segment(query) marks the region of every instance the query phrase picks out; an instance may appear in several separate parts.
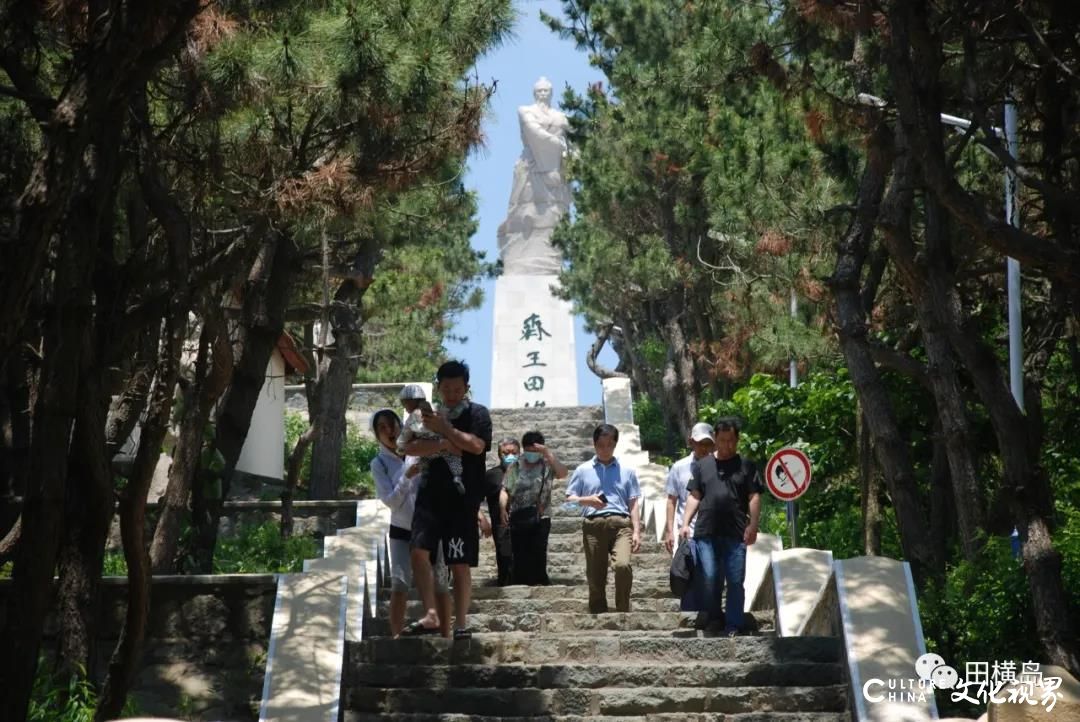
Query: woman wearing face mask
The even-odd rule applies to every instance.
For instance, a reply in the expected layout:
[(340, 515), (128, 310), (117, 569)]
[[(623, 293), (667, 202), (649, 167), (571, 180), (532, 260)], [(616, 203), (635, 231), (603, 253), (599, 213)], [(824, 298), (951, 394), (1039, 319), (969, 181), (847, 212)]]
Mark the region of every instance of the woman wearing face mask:
[(553, 480), (567, 477), (568, 470), (544, 444), (544, 436), (538, 431), (528, 431), (521, 439), (522, 452), (513, 463), (507, 466), (500, 498), (502, 521), (509, 526), (514, 563), (514, 583), (530, 585), (545, 585), (550, 583), (547, 573), (547, 547), (551, 524), (550, 503)]

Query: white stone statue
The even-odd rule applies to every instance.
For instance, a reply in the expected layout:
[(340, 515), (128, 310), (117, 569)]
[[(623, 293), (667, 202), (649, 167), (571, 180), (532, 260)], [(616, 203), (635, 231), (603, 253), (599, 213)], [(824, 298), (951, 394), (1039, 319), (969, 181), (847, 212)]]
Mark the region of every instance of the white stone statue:
[(518, 114), (523, 144), (522, 154), (515, 166), (514, 177), (507, 218), (498, 228), (497, 238), (504, 275), (555, 275), (562, 267), (561, 255), (550, 243), (552, 231), (570, 207), (570, 192), (563, 173), (563, 161), (567, 153), (566, 133), (569, 125), (565, 114), (551, 107), (552, 83), (542, 76), (533, 87), (534, 104), (519, 107)]

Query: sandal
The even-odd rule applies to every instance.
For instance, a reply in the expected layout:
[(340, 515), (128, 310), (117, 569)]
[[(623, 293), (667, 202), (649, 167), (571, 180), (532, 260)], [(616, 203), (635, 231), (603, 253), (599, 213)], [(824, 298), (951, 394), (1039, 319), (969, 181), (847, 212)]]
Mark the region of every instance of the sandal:
[(455, 628), (453, 631), (453, 640), (468, 640), (472, 638), (472, 631), (467, 628)]
[(403, 637), (408, 637), (430, 635), (436, 635), (440, 633), (440, 629), (438, 626), (434, 627), (430, 627), (424, 626), (422, 620), (416, 620), (405, 626), (399, 635)]

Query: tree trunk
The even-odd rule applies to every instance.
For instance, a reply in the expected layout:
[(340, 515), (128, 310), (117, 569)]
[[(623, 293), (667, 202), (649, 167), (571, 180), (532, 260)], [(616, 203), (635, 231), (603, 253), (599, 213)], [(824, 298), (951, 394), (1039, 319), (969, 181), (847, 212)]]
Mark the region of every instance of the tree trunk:
[(362, 341), (362, 325), (360, 306), (364, 293), (372, 281), (373, 269), (377, 255), (372, 247), (361, 252), (354, 261), (353, 276), (341, 284), (336, 291), (330, 313), (330, 321), (334, 335), (334, 347), (323, 354), (314, 389), (311, 420), (313, 433), (311, 475), (309, 482), (309, 499), (337, 499), (340, 482), (341, 453), (346, 433), (346, 412), (351, 395), (351, 385), (356, 377)]
[(874, 463), (871, 434), (860, 405), (857, 417), (857, 433), (858, 459), (860, 474), (862, 534), (862, 543), (864, 554), (878, 557), (881, 553), (881, 527), (880, 478)]
[(57, 600), (59, 616), (59, 652), (58, 667), (63, 679), (92, 674), (97, 633), (95, 626), (98, 604), (98, 592), (105, 547), (114, 507), (111, 468), (106, 456), (105, 427), (108, 399), (102, 388), (101, 372), (85, 367), (71, 451), (64, 531), (59, 557)]
[(874, 442), (874, 450), (896, 513), (902, 549), (919, 584), (943, 568), (939, 550), (933, 548), (925, 534), (927, 522), (918, 493), (916, 478), (906, 439), (901, 434), (889, 396), (869, 350), (866, 338), (867, 324), (861, 297), (860, 278), (869, 247), (890, 161), (887, 151), (887, 138), (880, 128), (869, 143), (868, 160), (859, 186), (856, 216), (838, 247), (837, 265), (829, 284), (836, 302), (837, 328), (841, 348)]
[(228, 496), (230, 482), (245, 440), (253, 411), (266, 380), (266, 369), (272, 352), (284, 328), (284, 318), (292, 282), (297, 273), (298, 250), (292, 238), (278, 231), (268, 231), (271, 235), (260, 250), (244, 286), (242, 320), (239, 326), (239, 338), (235, 346), (236, 359), (230, 384), (221, 402), (215, 425), (214, 449), (222, 456), (224, 465), (220, 493), (209, 497), (205, 493), (209, 484), (197, 484), (193, 496), (193, 514), (197, 534), (193, 551), (197, 570), (201, 573), (211, 573), (218, 526), (223, 502)]
[(127, 382), (111, 401), (107, 416), (106, 429), (107, 457), (111, 460), (126, 444), (145, 409), (154, 373), (160, 338), (160, 323), (154, 323), (144, 329), (137, 344), (138, 348), (132, 363), (132, 369)]
[(228, 384), (233, 365), (232, 352), (223, 319), (208, 314), (204, 319), (194, 371), (194, 378), (184, 397), (184, 413), (169, 472), (168, 484), (159, 506), (160, 512), (150, 549), (151, 566), (154, 574), (176, 573), (177, 569), (176, 561), (181, 525), (184, 519), (189, 516), (188, 505), (193, 485), (200, 476), (201, 459), (206, 428), (213, 408)]
[(168, 426), (173, 397), (186, 330), (186, 307), (181, 315), (176, 308), (167, 323), (168, 328), (145, 425), (142, 430), (131, 479), (121, 494), (119, 508), (122, 544), (128, 568), (127, 606), (124, 624), (108, 667), (108, 672), (95, 715), (96, 722), (113, 719), (120, 715), (129, 689), (134, 679), (141, 656), (150, 604), (150, 563), (145, 537), (145, 516), (147, 495)]
[(12, 502), (14, 497), (25, 494), (28, 472), (28, 459), (30, 444), (31, 415), (30, 392), (28, 377), (30, 370), (26, 352), (20, 351), (10, 355), (4, 368), (0, 369), (0, 454), (0, 535), (7, 533), (3, 520), (9, 517), (3, 506)]
[(944, 274), (950, 262), (947, 233), (939, 204), (930, 196), (923, 201), (926, 209), (924, 263), (918, 263), (911, 233), (913, 205), (914, 163), (901, 129), (897, 129), (895, 148), (898, 154), (891, 189), (882, 206), (882, 222), (884, 242), (915, 307), (927, 357), (927, 375), (936, 404), (942, 448), (948, 461), (959, 537), (965, 557), (970, 560), (975, 558), (981, 546), (981, 531), (986, 525), (985, 502), (971, 454), (969, 424), (955, 358), (939, 317), (947, 299), (935, 294), (936, 285), (926, 283), (930, 277)]
[(596, 338), (592, 344), (586, 356), (586, 363), (591, 372), (601, 380), (611, 378), (627, 378), (627, 374), (607, 368), (599, 364), (598, 357), (611, 332), (612, 324), (608, 323), (601, 326), (596, 330)]
[(936, 547), (945, 549), (957, 526), (957, 511), (953, 502), (953, 491), (955, 487), (951, 479), (951, 467), (946, 441), (943, 433), (941, 420), (937, 420), (934, 427), (929, 475), (930, 497), (930, 534)]
[(697, 390), (695, 386), (695, 365), (689, 350), (689, 343), (682, 326), (685, 312), (685, 300), (678, 292), (668, 301), (665, 319), (661, 329), (662, 335), (668, 346), (668, 355), (661, 377), (662, 398), (677, 423), (675, 427), (682, 439), (688, 438), (690, 429), (697, 419)]
[(287, 466), (285, 487), (281, 496), (282, 501), (281, 514), (281, 536), (286, 539), (292, 536), (294, 522), (293, 515), (293, 500), (294, 492), (297, 486), (305, 455), (315, 435), (315, 427), (310, 425), (298, 439), (289, 457)]
[(0, 658), (0, 716), (6, 719), (21, 719), (25, 717), (36, 669), (45, 616), (52, 605), (52, 583), (64, 520), (65, 496), (68, 471), (68, 448), (79, 399), (79, 355), (76, 350), (91, 342), (92, 310), (90, 278), (93, 267), (93, 247), (88, 242), (60, 248), (54, 304), (65, 312), (54, 314), (45, 324), (40, 392), (35, 406), (30, 463), (30, 480), (22, 510), (20, 543), (16, 552), (13, 576), (14, 586), (7, 602), (6, 627), (8, 631)]

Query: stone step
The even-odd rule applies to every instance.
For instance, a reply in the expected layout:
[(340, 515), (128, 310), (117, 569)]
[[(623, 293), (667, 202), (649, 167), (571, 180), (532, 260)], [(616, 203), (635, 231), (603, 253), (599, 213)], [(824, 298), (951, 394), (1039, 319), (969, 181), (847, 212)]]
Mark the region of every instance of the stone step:
[[(548, 563), (547, 572), (553, 584), (585, 584), (585, 564), (583, 559), (579, 562), (565, 563)], [(669, 578), (670, 570), (669, 565), (660, 566), (648, 564), (637, 564), (633, 558), (631, 564), (635, 582), (639, 579), (648, 579), (665, 581)], [(487, 563), (482, 563), (474, 569), (474, 575), (487, 576), (494, 576), (496, 568), (495, 562)], [(613, 573), (609, 565), (609, 576)]]
[[(729, 714), (719, 713), (689, 713), (681, 712), (626, 716), (622, 715), (545, 715), (541, 718), (547, 722), (852, 722), (848, 712), (756, 712)], [(524, 722), (537, 717), (465, 715), (454, 714), (374, 713), (355, 712), (346, 710), (343, 718), (343, 722)]]
[[(542, 613), (505, 614), (476, 613), (468, 615), (468, 626), (476, 632), (529, 632), (541, 635), (558, 635), (586, 631), (590, 632), (603, 631), (653, 631), (659, 635), (691, 632), (682, 621), (690, 618), (676, 612), (610, 612), (602, 614), (546, 612)], [(375, 619), (365, 620), (365, 636), (388, 636), (389, 630), (386, 616)], [(756, 629), (756, 617), (746, 617), (749, 629)]]
[[(672, 557), (657, 544), (653, 543), (646, 548), (644, 544), (642, 551), (632, 554), (631, 560), (632, 566), (639, 567), (662, 568), (666, 569), (670, 567)], [(584, 565), (585, 561), (584, 553), (581, 549), (581, 539), (578, 538), (578, 549), (571, 551), (554, 551), (549, 547), (547, 558), (549, 568), (553, 566), (567, 566)], [(481, 551), (480, 565), (494, 564), (494, 556), (490, 548)], [(572, 546), (567, 539), (565, 546)]]
[(842, 664), (808, 663), (803, 662), (770, 664), (715, 662), (699, 662), (692, 665), (686, 664), (656, 665), (652, 664), (612, 663), (589, 665), (573, 664), (511, 665), (395, 665), (357, 664), (347, 669), (343, 682), (346, 687), (419, 688), (443, 689), (480, 688), (539, 688), (544, 689), (661, 686), (665, 687), (820, 686), (843, 684), (845, 672)]
[(513, 665), (391, 665), (359, 664), (348, 668), (343, 682), (348, 687), (427, 688), (544, 688), (650, 687), (818, 686), (843, 684), (844, 670), (842, 664), (796, 662), (792, 663), (764, 664), (703, 661), (692, 665), (684, 664), (658, 665), (650, 664), (614, 663), (589, 665), (573, 664)]
[[(577, 543), (579, 548), (583, 542), (582, 527), (582, 518), (575, 516), (552, 516), (552, 527), (549, 537), (549, 544), (557, 542), (564, 542), (568, 544)], [(654, 549), (659, 550), (660, 542), (643, 531), (642, 536), (643, 548), (648, 548), (644, 545), (657, 545)]]
[[(566, 533), (550, 534), (548, 544), (548, 554), (550, 559), (552, 554), (567, 553), (583, 554), (583, 542), (580, 529)], [(666, 563), (670, 563), (671, 555), (666, 552), (662, 543), (653, 540), (643, 539), (640, 550), (636, 556), (656, 554), (665, 556)], [(491, 550), (491, 540), (481, 541), (481, 555), (483, 556)]]
[[(588, 614), (587, 598), (583, 596), (546, 599), (520, 598), (477, 599), (474, 595), (470, 607), (470, 614), (519, 614), (564, 613)], [(679, 612), (679, 599), (669, 598), (632, 598), (631, 603), (633, 612), (653, 613), (662, 612)], [(423, 610), (423, 603), (419, 600), (409, 600), (406, 615), (410, 618), (419, 617)], [(386, 595), (379, 595), (385, 601), (380, 601), (378, 607), (378, 617), (387, 617), (389, 607)]]
[(714, 712), (727, 714), (768, 711), (801, 712), (811, 711), (838, 712), (846, 710), (846, 690), (842, 684), (821, 686), (794, 686), (790, 687), (746, 686), (737, 688), (673, 687), (604, 687), (589, 689), (549, 689), (527, 688), (499, 689), (452, 689), (448, 690), (351, 688), (343, 701), (346, 709), (363, 712), (448, 713), (496, 715), (511, 709), (518, 715), (578, 714), (583, 715), (635, 715), (659, 713), (695, 713)]
[[(534, 586), (514, 585), (502, 587), (496, 585), (493, 578), (474, 577), (474, 585), (472, 591), (472, 600), (493, 599), (530, 599), (541, 600), (564, 599), (588, 599), (588, 590), (583, 576), (570, 584), (554, 584), (546, 586)], [(635, 580), (632, 589), (632, 599), (671, 599), (671, 594), (668, 580)], [(607, 588), (608, 600), (614, 599), (614, 589), (610, 579)], [(389, 588), (379, 590), (379, 599), (388, 599)], [(409, 599), (420, 599), (414, 588), (409, 593)]]
[(703, 660), (737, 663), (773, 664), (802, 662), (835, 664), (841, 661), (842, 647), (839, 638), (821, 637), (802, 637), (744, 636), (732, 638), (660, 636), (653, 632), (598, 634), (583, 635), (578, 633), (540, 637), (524, 633), (476, 633), (471, 640), (453, 641), (434, 636), (396, 639), (374, 638), (357, 643), (347, 642), (347, 663), (452, 665), (471, 664), (550, 664), (566, 661), (610, 664), (612, 660), (663, 665)]

